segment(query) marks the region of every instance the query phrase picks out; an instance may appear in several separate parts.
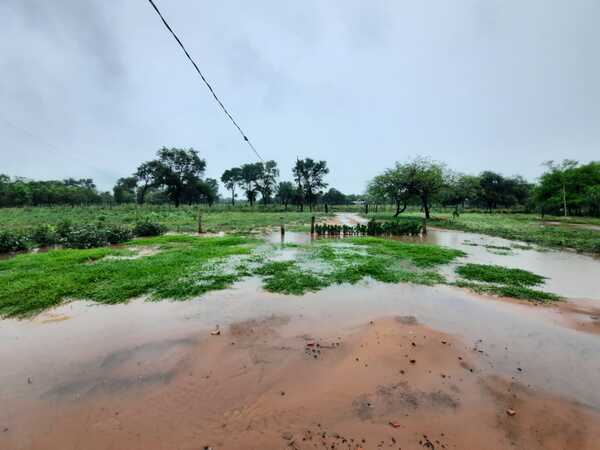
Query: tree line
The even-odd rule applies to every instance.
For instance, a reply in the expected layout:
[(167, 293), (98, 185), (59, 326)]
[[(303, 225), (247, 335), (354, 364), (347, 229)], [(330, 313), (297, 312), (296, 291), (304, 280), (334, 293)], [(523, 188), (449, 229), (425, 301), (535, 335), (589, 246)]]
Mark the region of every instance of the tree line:
[[(229, 199), (222, 199), (234, 205), (242, 197), (251, 205), (277, 203), (287, 209), (290, 204), (300, 210), (313, 209), (316, 204), (343, 205), (358, 201), (379, 204), (392, 203), (397, 216), (410, 205), (419, 205), (429, 218), (432, 205), (452, 207), (457, 211), (464, 208), (495, 210), (499, 208), (551, 214), (600, 216), (600, 161), (583, 164), (570, 160), (544, 163), (546, 168), (536, 184), (531, 183), (520, 176), (507, 177), (489, 170), (476, 175), (463, 174), (448, 169), (443, 163), (419, 156), (409, 161), (397, 163), (369, 181), (365, 195), (345, 195), (325, 182), (330, 170), (326, 161), (307, 158), (296, 160), (288, 180), (280, 180), (280, 170), (274, 160), (245, 164), (225, 170), (220, 179), (229, 193)], [(75, 179), (39, 181), (0, 175), (0, 207), (103, 204), (112, 203), (195, 204), (204, 203), (210, 205), (220, 200), (218, 180), (205, 177), (206, 162), (195, 149), (163, 148), (157, 151), (155, 158), (142, 163), (131, 176), (118, 179), (111, 192), (99, 192), (92, 179)]]
[(420, 206), (426, 217), (430, 218), (430, 208), (435, 204), (454, 208), (457, 214), (460, 209), (473, 208), (491, 211), (501, 208), (519, 208), (527, 212), (537, 211), (542, 214), (585, 215), (596, 216), (600, 215), (600, 161), (581, 165), (575, 161), (566, 160), (559, 164), (550, 161), (545, 163), (546, 169), (536, 184), (528, 182), (521, 176), (506, 177), (493, 171), (484, 171), (478, 175), (461, 174), (450, 170), (442, 163), (426, 158), (419, 157), (404, 163), (399, 162), (371, 180), (367, 187), (367, 200), (374, 203), (391, 203), (395, 205), (395, 217), (403, 212), (409, 204), (416, 204)]

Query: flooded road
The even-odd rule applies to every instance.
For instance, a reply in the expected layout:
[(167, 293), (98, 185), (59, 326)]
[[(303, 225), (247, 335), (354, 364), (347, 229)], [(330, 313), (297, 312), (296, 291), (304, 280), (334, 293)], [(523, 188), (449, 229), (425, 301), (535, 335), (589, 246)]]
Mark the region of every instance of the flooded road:
[[(175, 302), (147, 302), (140, 298), (127, 304), (103, 305), (78, 301), (50, 310), (30, 320), (0, 320), (0, 449), (12, 449), (246, 449), (282, 448), (305, 449), (450, 448), (597, 449), (600, 441), (600, 338), (598, 322), (588, 315), (600, 296), (593, 282), (599, 260), (576, 254), (516, 248), (507, 255), (491, 253), (484, 245), (508, 246), (509, 241), (466, 233), (431, 230), (424, 240), (464, 250), (468, 261), (520, 267), (551, 277), (544, 288), (580, 299), (549, 307), (481, 296), (449, 286), (392, 285), (366, 280), (354, 286), (335, 286), (299, 297), (264, 292), (258, 279), (248, 279), (227, 290), (212, 292), (194, 300)], [(309, 243), (311, 237), (306, 233), (285, 233), (284, 242)], [(268, 239), (280, 243), (278, 232)]]

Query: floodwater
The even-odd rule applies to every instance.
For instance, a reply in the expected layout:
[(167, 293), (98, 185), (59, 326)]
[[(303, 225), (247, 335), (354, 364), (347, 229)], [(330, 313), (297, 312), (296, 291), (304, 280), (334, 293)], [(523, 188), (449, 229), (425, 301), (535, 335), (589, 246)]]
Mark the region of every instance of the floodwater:
[[(513, 255), (495, 255), (481, 246), (466, 245), (464, 241), (501, 246), (501, 240), (463, 233), (431, 230), (425, 240), (464, 249), (468, 260), (527, 268), (543, 275), (556, 274), (563, 282), (547, 281), (586, 300), (569, 300), (565, 306), (545, 307), (481, 296), (449, 286), (390, 285), (366, 280), (355, 286), (341, 285), (301, 296), (284, 296), (263, 291), (258, 280), (251, 278), (228, 289), (183, 302), (147, 302), (140, 298), (127, 304), (105, 305), (77, 301), (46, 312), (30, 320), (4, 320), (0, 322), (0, 449), (142, 449), (359, 448), (598, 449), (600, 440), (600, 337), (597, 320), (588, 315), (599, 299), (590, 279), (599, 261), (572, 253), (514, 249)], [(568, 283), (568, 274), (559, 272), (575, 261), (579, 283)], [(285, 242), (311, 242), (306, 233), (285, 233)]]

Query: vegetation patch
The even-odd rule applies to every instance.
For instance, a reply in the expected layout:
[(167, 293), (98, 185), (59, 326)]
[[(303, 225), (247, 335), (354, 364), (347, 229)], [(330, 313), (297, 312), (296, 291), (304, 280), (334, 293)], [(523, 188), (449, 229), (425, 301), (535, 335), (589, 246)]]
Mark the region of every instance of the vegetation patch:
[(554, 294), (534, 289), (530, 287), (542, 284), (545, 278), (541, 276), (525, 270), (494, 265), (470, 264), (466, 264), (456, 268), (456, 273), (462, 278), (454, 283), (456, 286), (468, 288), (476, 292), (520, 299), (545, 302), (558, 300), (560, 297)]
[[(134, 241), (127, 248), (121, 249), (108, 248), (55, 250), (37, 254), (23, 254), (0, 262), (0, 316), (21, 316), (54, 306), (66, 299), (88, 299), (104, 303), (119, 303), (135, 297), (147, 295), (154, 299), (171, 298), (179, 299), (201, 294), (212, 289), (226, 287), (243, 274), (227, 274), (212, 279), (212, 283), (205, 284), (191, 282), (194, 278), (202, 280), (202, 270), (206, 268), (206, 263), (233, 255), (249, 254), (258, 241), (239, 237), (213, 238), (199, 238), (184, 236), (163, 236)], [(160, 251), (153, 255), (137, 259), (106, 258), (110, 256), (129, 256), (136, 246), (158, 246)]]
[(460, 266), (456, 269), (456, 273), (462, 277), (469, 280), (510, 285), (531, 286), (542, 284), (545, 278), (541, 276), (522, 269), (510, 268), (494, 265), (472, 264), (471, 263)]
[(353, 238), (342, 241), (317, 241), (312, 245), (287, 245), (282, 248), (259, 240), (237, 236), (204, 238), (188, 235), (170, 235), (136, 239), (119, 248), (64, 249), (35, 254), (23, 254), (0, 262), (0, 316), (24, 316), (56, 305), (67, 299), (87, 299), (105, 303), (119, 303), (135, 297), (146, 296), (153, 300), (168, 299), (187, 299), (212, 290), (225, 289), (244, 277), (255, 276), (262, 278), (264, 288), (273, 292), (299, 295), (341, 283), (356, 283), (367, 277), (388, 283), (407, 282), (430, 285), (444, 282), (444, 278), (434, 270), (436, 266), (447, 263), (464, 253), (459, 251), (428, 245), (413, 244), (377, 238)]
[(502, 297), (508, 297), (532, 301), (543, 302), (548, 302), (560, 300), (560, 297), (554, 294), (521, 286), (510, 285), (490, 284), (475, 283), (459, 280), (454, 283), (456, 286), (470, 289), (478, 293), (496, 295)]

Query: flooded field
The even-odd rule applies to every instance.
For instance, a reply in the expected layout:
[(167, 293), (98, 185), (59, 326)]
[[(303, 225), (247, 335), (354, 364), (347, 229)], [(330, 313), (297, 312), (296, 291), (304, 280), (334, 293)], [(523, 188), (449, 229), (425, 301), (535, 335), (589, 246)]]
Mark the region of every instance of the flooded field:
[[(77, 301), (46, 311), (31, 319), (0, 321), (0, 449), (240, 449), (288, 448), (299, 449), (456, 448), (597, 449), (600, 435), (600, 291), (594, 282), (599, 273), (599, 260), (574, 253), (515, 247), (515, 242), (454, 231), (430, 230), (425, 241), (459, 249), (468, 254), (461, 261), (521, 267), (548, 277), (545, 287), (568, 298), (563, 302), (548, 306), (478, 295), (457, 287), (386, 284), (367, 279), (355, 285), (338, 285), (300, 296), (275, 294), (264, 291), (256, 277), (235, 284), (232, 288), (185, 301), (148, 302), (141, 298), (125, 304), (107, 305)], [(310, 234), (286, 232), (283, 243), (311, 243)], [(272, 243), (282, 242), (280, 233), (268, 237)], [(450, 278), (452, 266), (443, 269)]]

